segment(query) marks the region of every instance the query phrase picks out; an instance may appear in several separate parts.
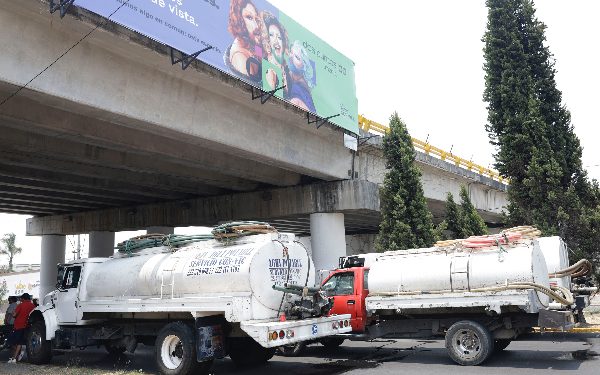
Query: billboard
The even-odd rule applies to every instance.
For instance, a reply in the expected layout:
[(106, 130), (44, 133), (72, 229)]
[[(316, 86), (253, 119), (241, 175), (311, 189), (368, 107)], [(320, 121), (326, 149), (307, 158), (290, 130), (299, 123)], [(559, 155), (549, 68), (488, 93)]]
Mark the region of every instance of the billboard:
[(211, 49), (199, 55), (198, 59), (265, 91), (270, 91), (284, 86), (275, 95), (324, 119), (333, 116), (331, 122), (353, 133), (358, 134), (358, 114), (354, 74), (354, 63), (282, 12), (264, 0), (76, 0), (74, 4), (111, 20), (166, 45), (190, 55), (211, 46)]
[(33, 296), (35, 298), (39, 298), (40, 275), (40, 271), (31, 271), (33, 272), (19, 273), (14, 273), (0, 274), (0, 288), (6, 291), (4, 298), (5, 301), (8, 296), (19, 296), (26, 292)]

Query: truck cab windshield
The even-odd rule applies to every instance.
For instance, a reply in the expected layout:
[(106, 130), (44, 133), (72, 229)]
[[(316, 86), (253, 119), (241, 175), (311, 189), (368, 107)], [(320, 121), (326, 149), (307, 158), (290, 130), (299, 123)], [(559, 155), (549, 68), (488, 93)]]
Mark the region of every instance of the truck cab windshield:
[(328, 296), (351, 295), (355, 294), (354, 293), (354, 273), (350, 272), (345, 273), (339, 273), (333, 276), (324, 284), (322, 288)]

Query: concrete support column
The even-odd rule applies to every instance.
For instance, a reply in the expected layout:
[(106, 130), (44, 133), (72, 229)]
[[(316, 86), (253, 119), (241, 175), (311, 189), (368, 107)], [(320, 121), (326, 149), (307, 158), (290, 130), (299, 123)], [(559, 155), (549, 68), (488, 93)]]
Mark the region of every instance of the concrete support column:
[(174, 234), (174, 227), (161, 227), (155, 226), (157, 227), (148, 227), (146, 230), (148, 235), (149, 234), (163, 234), (167, 235), (170, 234)]
[(109, 257), (114, 254), (115, 238), (115, 233), (106, 231), (94, 231), (89, 233), (89, 251), (88, 258), (101, 257)]
[(40, 302), (45, 295), (55, 289), (55, 287), (57, 280), (57, 264), (66, 262), (65, 261), (66, 236), (60, 235), (43, 235), (41, 243), (41, 256), (40, 279), (40, 297)]
[(346, 247), (345, 234), (344, 215), (340, 213), (316, 213), (310, 215), (311, 243), (313, 260), (317, 271), (322, 270), (331, 270), (337, 268), (339, 261), (339, 257), (346, 256)]

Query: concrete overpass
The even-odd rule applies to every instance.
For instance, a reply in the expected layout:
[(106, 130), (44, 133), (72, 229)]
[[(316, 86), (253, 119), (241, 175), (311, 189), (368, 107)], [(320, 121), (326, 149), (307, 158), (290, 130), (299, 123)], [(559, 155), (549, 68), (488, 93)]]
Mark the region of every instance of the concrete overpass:
[[(90, 257), (111, 255), (115, 231), (149, 228), (166, 231), (175, 226), (210, 226), (226, 220), (261, 219), (302, 235), (313, 234), (312, 242), (316, 261), (325, 265), (347, 250), (344, 235), (369, 236), (376, 232), (379, 220), (378, 184), (382, 182), (384, 168), (378, 138), (366, 140), (356, 154), (344, 146), (342, 131), (328, 124), (319, 128), (307, 123), (306, 112), (274, 98), (263, 105), (253, 99), (249, 85), (198, 61), (185, 71), (170, 64), (168, 47), (73, 6), (64, 20), (49, 14), (47, 0), (0, 1), (0, 100), (8, 99), (0, 107), (0, 212), (34, 215), (27, 223), (27, 235), (43, 235), (42, 281), (54, 285), (53, 264), (64, 258), (64, 235), (90, 232)], [(445, 161), (418, 154), (427, 198), (435, 215), (439, 218), (446, 191), (457, 192), (461, 184), (467, 184), (475, 204), (489, 223), (496, 223), (505, 200), (505, 186), (471, 172), (458, 170)], [(316, 236), (314, 232), (325, 225), (330, 232)], [(99, 25), (98, 29), (78, 44), (81, 38)], [(51, 64), (68, 49), (68, 54)]]

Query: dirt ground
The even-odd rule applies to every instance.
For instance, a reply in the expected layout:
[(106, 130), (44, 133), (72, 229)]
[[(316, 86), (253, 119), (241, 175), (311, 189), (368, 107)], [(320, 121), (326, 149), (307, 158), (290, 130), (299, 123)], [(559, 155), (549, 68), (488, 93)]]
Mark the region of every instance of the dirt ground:
[(42, 375), (54, 375), (58, 374), (65, 375), (137, 375), (144, 374), (144, 372), (134, 372), (130, 371), (126, 372), (122, 371), (107, 372), (106, 370), (98, 369), (93, 369), (74, 366), (73, 367), (51, 366), (37, 366), (24, 363), (17, 364), (0, 364), (0, 372), (13, 375), (27, 375), (31, 374)]

